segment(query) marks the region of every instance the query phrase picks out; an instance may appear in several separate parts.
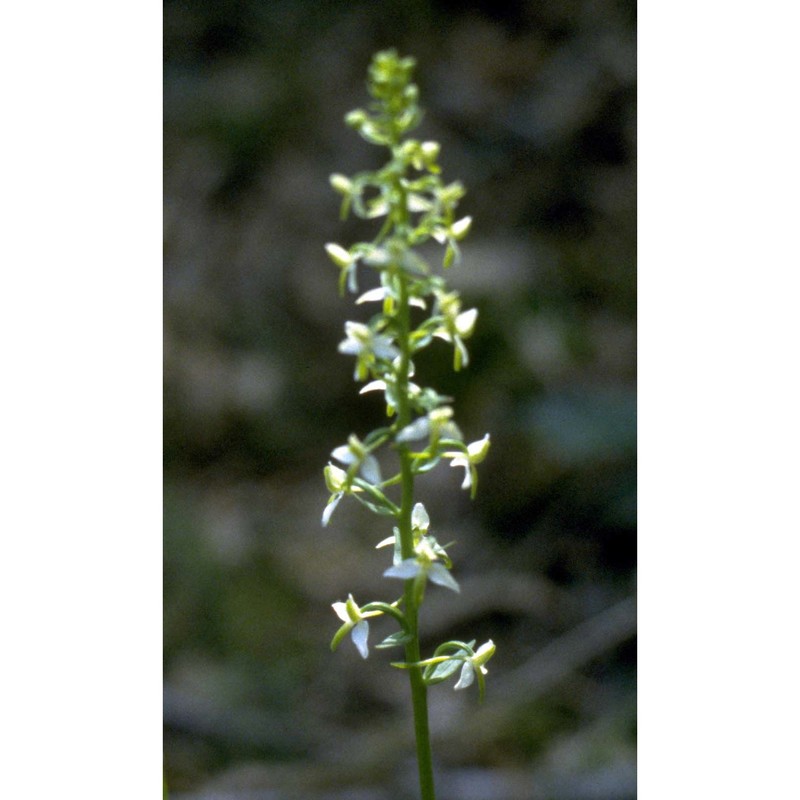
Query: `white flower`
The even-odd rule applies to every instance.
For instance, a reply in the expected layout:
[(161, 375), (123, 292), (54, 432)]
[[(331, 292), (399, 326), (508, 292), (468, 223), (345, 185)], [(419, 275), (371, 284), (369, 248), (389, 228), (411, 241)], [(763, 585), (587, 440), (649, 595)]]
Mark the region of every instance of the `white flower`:
[(394, 345), (391, 337), (375, 333), (367, 326), (359, 322), (347, 321), (345, 327), (346, 339), (338, 346), (339, 352), (351, 355), (360, 355), (368, 352), (379, 358), (390, 360), (400, 356), (400, 350)]
[(325, 249), (331, 260), (341, 269), (339, 285), (340, 294), (343, 294), (346, 281), (348, 290), (354, 294), (357, 290), (356, 271), (358, 256), (354, 256), (350, 252), (340, 245), (335, 243), (329, 243), (325, 245)]
[(450, 233), (454, 239), (459, 240), (463, 239), (467, 234), (471, 226), (472, 220), (472, 216), (467, 216), (453, 223), (450, 227)]
[(326, 484), (331, 494), (322, 516), (322, 526), (326, 527), (331, 517), (333, 512), (341, 500), (344, 494), (363, 491), (360, 487), (351, 486), (347, 473), (338, 467), (330, 463), (324, 468), (324, 473)]
[(412, 529), (415, 529), (419, 531), (423, 534), (427, 533), (430, 523), (429, 516), (423, 504), (418, 502), (415, 505), (412, 511)]
[[(434, 538), (426, 535), (430, 521), (423, 504), (417, 503), (412, 511), (412, 526), (415, 542), (415, 556), (404, 560), (396, 549), (395, 563), (383, 573), (385, 577), (396, 578), (404, 580), (415, 579), (421, 592), (427, 580), (456, 592), (460, 592), (460, 587), (449, 571), (446, 565), (440, 559), (440, 555), (449, 566), (449, 560), (444, 550)], [(382, 542), (379, 546), (397, 541), (393, 539)]]
[(451, 407), (443, 406), (432, 410), (427, 416), (418, 418), (402, 429), (397, 434), (396, 441), (401, 443), (420, 441), (429, 438), (433, 444), (442, 438), (461, 439), (461, 434), (458, 428), (452, 420), (453, 412)]
[(436, 584), (450, 589), (455, 592), (460, 592), (460, 588), (457, 582), (444, 565), (437, 561), (430, 562), (416, 558), (411, 558), (403, 561), (399, 564), (389, 568), (383, 573), (384, 577), (392, 577), (406, 580), (420, 576)]
[(491, 639), (479, 647), (474, 655), (465, 660), (461, 672), (459, 679), (455, 686), (455, 690), (460, 690), (468, 687), (473, 683), (477, 673), (480, 672), (479, 683), (479, 687), (481, 691), (481, 697), (483, 694), (483, 676), (489, 673), (484, 665), (491, 657), (495, 653), (496, 647)]
[(461, 489), (471, 489), (471, 496), (474, 497), (477, 486), (477, 474), (476, 465), (482, 462), (488, 453), (490, 445), (490, 437), (488, 433), (482, 439), (467, 446), (466, 453), (458, 451), (449, 451), (442, 454), (447, 458), (451, 458), (451, 467), (464, 467), (465, 475)]
[(392, 361), (400, 356), (400, 351), (395, 345), (392, 337), (377, 333), (364, 324), (352, 321), (346, 321), (345, 326), (346, 339), (341, 342), (338, 347), (339, 352), (349, 355), (355, 355), (357, 359), (354, 376), (356, 380), (365, 380), (368, 376), (370, 367), (374, 365), (377, 359)]
[(379, 484), (382, 480), (379, 464), (376, 458), (367, 452), (364, 446), (356, 436), (352, 435), (348, 439), (348, 444), (340, 446), (334, 449), (331, 454), (335, 459), (348, 466), (357, 465), (363, 478), (373, 484)]
[(437, 308), (443, 319), (442, 324), (434, 331), (433, 335), (454, 345), (454, 370), (459, 371), (462, 366), (467, 366), (469, 362), (469, 355), (463, 340), (470, 337), (473, 333), (478, 314), (477, 309), (469, 309), (461, 312), (461, 303), (457, 292), (437, 292)]
[(396, 442), (404, 443), (422, 440), (428, 438), (431, 428), (430, 419), (426, 416), (417, 419), (399, 431), (396, 437)]
[(368, 658), (368, 646), (369, 624), (366, 618), (380, 615), (382, 611), (373, 611), (363, 612), (355, 602), (351, 593), (346, 602), (334, 602), (332, 606), (336, 614), (344, 623), (335, 634), (331, 644), (331, 649), (335, 650), (346, 634), (350, 633), (353, 642), (363, 659)]

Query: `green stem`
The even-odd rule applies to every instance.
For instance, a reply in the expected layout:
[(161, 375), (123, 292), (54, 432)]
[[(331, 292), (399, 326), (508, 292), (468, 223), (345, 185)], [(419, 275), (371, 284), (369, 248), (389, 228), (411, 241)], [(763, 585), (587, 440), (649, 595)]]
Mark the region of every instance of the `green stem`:
[[(427, 690), (420, 667), (412, 667), (409, 671), (409, 676), (412, 700), (421, 796), (421, 800), (435, 800), (435, 796), (427, 705)], [(400, 294), (398, 306), (398, 319), (400, 327), (399, 342), (401, 349), (401, 355), (397, 378), (398, 412), (398, 430), (411, 423), (411, 411), (408, 396), (408, 387), (410, 364), (410, 347), (409, 343), (410, 313), (407, 280), (406, 276), (400, 272)], [(399, 449), (401, 468), (402, 498), (398, 523), (403, 559), (414, 558), (414, 549), (412, 523), (412, 513), (414, 502), (414, 487), (413, 460), (406, 445), (402, 445)], [(414, 589), (414, 579), (405, 582), (404, 594), (405, 602), (405, 615), (409, 625), (411, 640), (405, 647), (406, 662), (414, 664), (421, 660), (418, 630), (418, 611)]]

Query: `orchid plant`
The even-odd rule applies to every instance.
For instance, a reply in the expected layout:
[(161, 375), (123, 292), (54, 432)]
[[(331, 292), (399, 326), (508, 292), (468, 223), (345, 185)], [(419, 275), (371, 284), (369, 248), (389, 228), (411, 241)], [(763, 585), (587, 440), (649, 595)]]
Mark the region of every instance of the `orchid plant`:
[[(381, 221), (376, 238), (347, 247), (331, 242), (324, 248), (339, 271), (339, 292), (357, 294), (356, 305), (379, 304), (379, 311), (364, 322), (347, 321), (339, 352), (355, 357), (354, 380), (364, 383), (360, 393), (383, 392), (388, 422), (362, 438), (354, 435), (333, 450), (324, 474), (330, 497), (321, 517), (326, 527), (342, 498), (351, 497), (376, 514), (393, 519), (392, 535), (376, 545), (392, 548), (392, 562), (383, 575), (404, 582), (403, 595), (394, 601), (358, 604), (352, 594), (332, 607), (342, 623), (330, 643), (333, 651), (349, 636), (361, 656), (367, 659), (370, 621), (390, 616), (399, 627), (377, 644), (377, 648), (403, 647), (405, 659), (391, 665), (409, 672), (422, 800), (435, 800), (427, 705), (427, 688), (458, 674), (454, 689), (465, 689), (477, 682), (480, 698), (484, 697), (486, 664), (496, 650), (491, 639), (474, 650), (476, 642), (446, 641), (428, 658), (422, 659), (418, 629), (419, 612), (428, 583), (459, 593), (448, 553), (431, 532), (430, 516), (422, 503), (415, 501), (414, 481), (443, 462), (464, 470), (463, 488), (474, 498), (478, 483), (477, 466), (488, 456), (490, 435), (467, 445), (453, 418), (452, 399), (415, 383), (414, 356), (440, 339), (452, 346), (454, 371), (470, 363), (466, 342), (474, 332), (478, 311), (463, 308), (458, 292), (450, 291), (443, 276), (436, 273), (416, 249), (432, 240), (444, 247), (443, 269), (460, 262), (460, 244), (472, 226), (470, 216), (459, 217), (455, 210), (465, 191), (460, 182), (444, 184), (438, 162), (440, 144), (407, 137), (422, 119), (417, 86), (411, 81), (415, 60), (390, 50), (376, 53), (369, 68), (368, 89), (373, 101), (368, 108), (351, 111), (345, 121), (368, 142), (389, 149), (389, 161), (378, 170), (362, 172), (354, 176), (331, 175), (331, 186), (342, 197), (341, 216), (345, 220), (350, 212), (363, 219)], [(384, 478), (377, 451), (394, 451), (393, 474)], [(377, 276), (378, 285), (359, 295), (359, 276), (365, 269)]]

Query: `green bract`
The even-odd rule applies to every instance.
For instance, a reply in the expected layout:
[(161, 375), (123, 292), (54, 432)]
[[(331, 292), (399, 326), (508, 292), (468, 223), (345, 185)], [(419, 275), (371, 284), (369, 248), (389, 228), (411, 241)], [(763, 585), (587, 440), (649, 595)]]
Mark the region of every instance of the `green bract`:
[(373, 100), (367, 108), (351, 111), (344, 120), (367, 141), (388, 149), (388, 160), (381, 168), (348, 176), (336, 173), (330, 176), (331, 188), (342, 197), (341, 215), (376, 221), (375, 238), (347, 246), (329, 242), (324, 248), (339, 272), (339, 294), (358, 293), (359, 279), (376, 284), (357, 297), (355, 306), (378, 310), (365, 320), (344, 322), (345, 337), (338, 346), (338, 352), (355, 358), (354, 379), (363, 384), (360, 393), (382, 391), (385, 401), (387, 424), (362, 437), (353, 434), (330, 453), (334, 462), (325, 466), (325, 479), (330, 495), (321, 520), (325, 526), (342, 498), (350, 496), (377, 514), (394, 518), (392, 536), (382, 539), (377, 546), (392, 545), (392, 562), (382, 575), (403, 581), (403, 596), (393, 603), (373, 602), (359, 607), (351, 596), (332, 605), (342, 624), (331, 641), (334, 650), (348, 633), (362, 657), (368, 657), (369, 617), (390, 616), (399, 624), (377, 647), (404, 646), (405, 660), (394, 665), (409, 671), (413, 703), (422, 799), (434, 799), (427, 715), (426, 689), (461, 670), (455, 689), (466, 688), (477, 680), (481, 698), (484, 690), (485, 663), (496, 649), (491, 640), (474, 652), (474, 643), (446, 642), (424, 661), (420, 654), (418, 615), (428, 581), (458, 593), (461, 589), (451, 573), (452, 561), (431, 532), (431, 520), (425, 507), (414, 499), (414, 480), (433, 469), (444, 459), (466, 471), (462, 487), (475, 496), (478, 466), (489, 452), (489, 436), (467, 445), (454, 418), (453, 400), (416, 379), (412, 356), (443, 341), (452, 348), (453, 369), (457, 371), (470, 364), (466, 342), (473, 334), (479, 313), (476, 308), (463, 308), (461, 299), (419, 252), (418, 247), (431, 243), (443, 246), (442, 264), (445, 269), (460, 261), (460, 244), (472, 228), (472, 217), (457, 215), (457, 205), (466, 193), (461, 183), (441, 180), (440, 143), (408, 136), (422, 119), (417, 86), (411, 81), (415, 61), (388, 50), (376, 54), (369, 69), (368, 91)]

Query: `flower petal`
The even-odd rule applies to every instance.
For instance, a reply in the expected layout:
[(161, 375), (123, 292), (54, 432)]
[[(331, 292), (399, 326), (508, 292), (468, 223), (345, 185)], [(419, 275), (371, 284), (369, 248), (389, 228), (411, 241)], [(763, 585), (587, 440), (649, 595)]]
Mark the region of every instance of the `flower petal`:
[(444, 565), (439, 563), (433, 563), (428, 570), (428, 577), (431, 582), (452, 590), (456, 592), (460, 592), (460, 588), (458, 584)]
[(467, 216), (453, 223), (450, 228), (450, 231), (453, 237), (457, 240), (463, 239), (467, 234), (471, 226), (472, 220), (472, 216)]
[(465, 476), (461, 486), (462, 489), (467, 489), (471, 487), (472, 483), (471, 466), (468, 460), (462, 456), (459, 455), (452, 459), (450, 466), (453, 467), (463, 467), (465, 470)]
[(353, 642), (360, 654), (365, 660), (368, 656), (368, 647), (367, 643), (369, 631), (369, 624), (366, 620), (362, 620), (354, 626), (351, 633), (351, 637)]
[(330, 243), (324, 246), (326, 251), (333, 262), (341, 268), (345, 268), (352, 264), (354, 259), (348, 250), (335, 243)]
[(327, 487), (332, 494), (343, 492), (347, 489), (347, 476), (346, 472), (333, 464), (329, 463), (324, 470), (324, 474)]
[(416, 420), (405, 427), (397, 434), (396, 442), (405, 442), (418, 441), (427, 438), (430, 432), (430, 421), (428, 417), (421, 417)]
[(423, 503), (416, 503), (412, 511), (412, 527), (424, 531), (428, 530), (430, 523), (429, 517)]
[(343, 492), (339, 492), (331, 497), (323, 512), (322, 519), (322, 526), (326, 527), (333, 512), (343, 496)]
[(399, 349), (395, 346), (391, 337), (381, 335), (377, 335), (373, 337), (371, 344), (371, 349), (375, 356), (389, 361), (401, 355)]
[(353, 453), (347, 445), (343, 445), (334, 449), (330, 455), (342, 463), (349, 465), (352, 464), (357, 460), (357, 456)]
[(346, 603), (340, 601), (332, 604), (332, 606), (337, 616), (343, 621), (349, 624), (351, 621), (347, 611)]
[(473, 666), (470, 661), (465, 661), (461, 673), (460, 677), (454, 688), (456, 690), (464, 689), (470, 686), (474, 681), (475, 675)]
[(355, 302), (357, 304), (361, 304), (366, 302), (381, 301), (385, 298), (387, 291), (386, 287), (381, 286), (370, 290), (361, 295)]
[(361, 466), (361, 474), (364, 478), (364, 479), (373, 484), (380, 484), (382, 480), (379, 464), (376, 458), (371, 455), (367, 455), (363, 460)]
[(364, 344), (353, 339), (345, 339), (338, 346), (338, 352), (348, 355), (358, 355), (364, 348)]
[(490, 436), (488, 433), (481, 439), (468, 445), (469, 460), (474, 464), (480, 463), (485, 459), (490, 447)]
[(457, 315), (455, 322), (455, 327), (458, 334), (467, 339), (473, 332), (478, 314), (478, 309), (472, 308)]
[(496, 646), (491, 639), (479, 647), (474, 656), (474, 662), (482, 667), (492, 656), (496, 650)]
[(384, 391), (386, 390), (386, 382), (382, 380), (375, 380), (368, 383), (360, 389), (359, 394), (363, 394), (368, 392), (373, 391), (379, 390)]
[(398, 564), (387, 569), (383, 574), (384, 577), (392, 577), (406, 580), (417, 576), (421, 570), (421, 566), (414, 558), (404, 560)]

